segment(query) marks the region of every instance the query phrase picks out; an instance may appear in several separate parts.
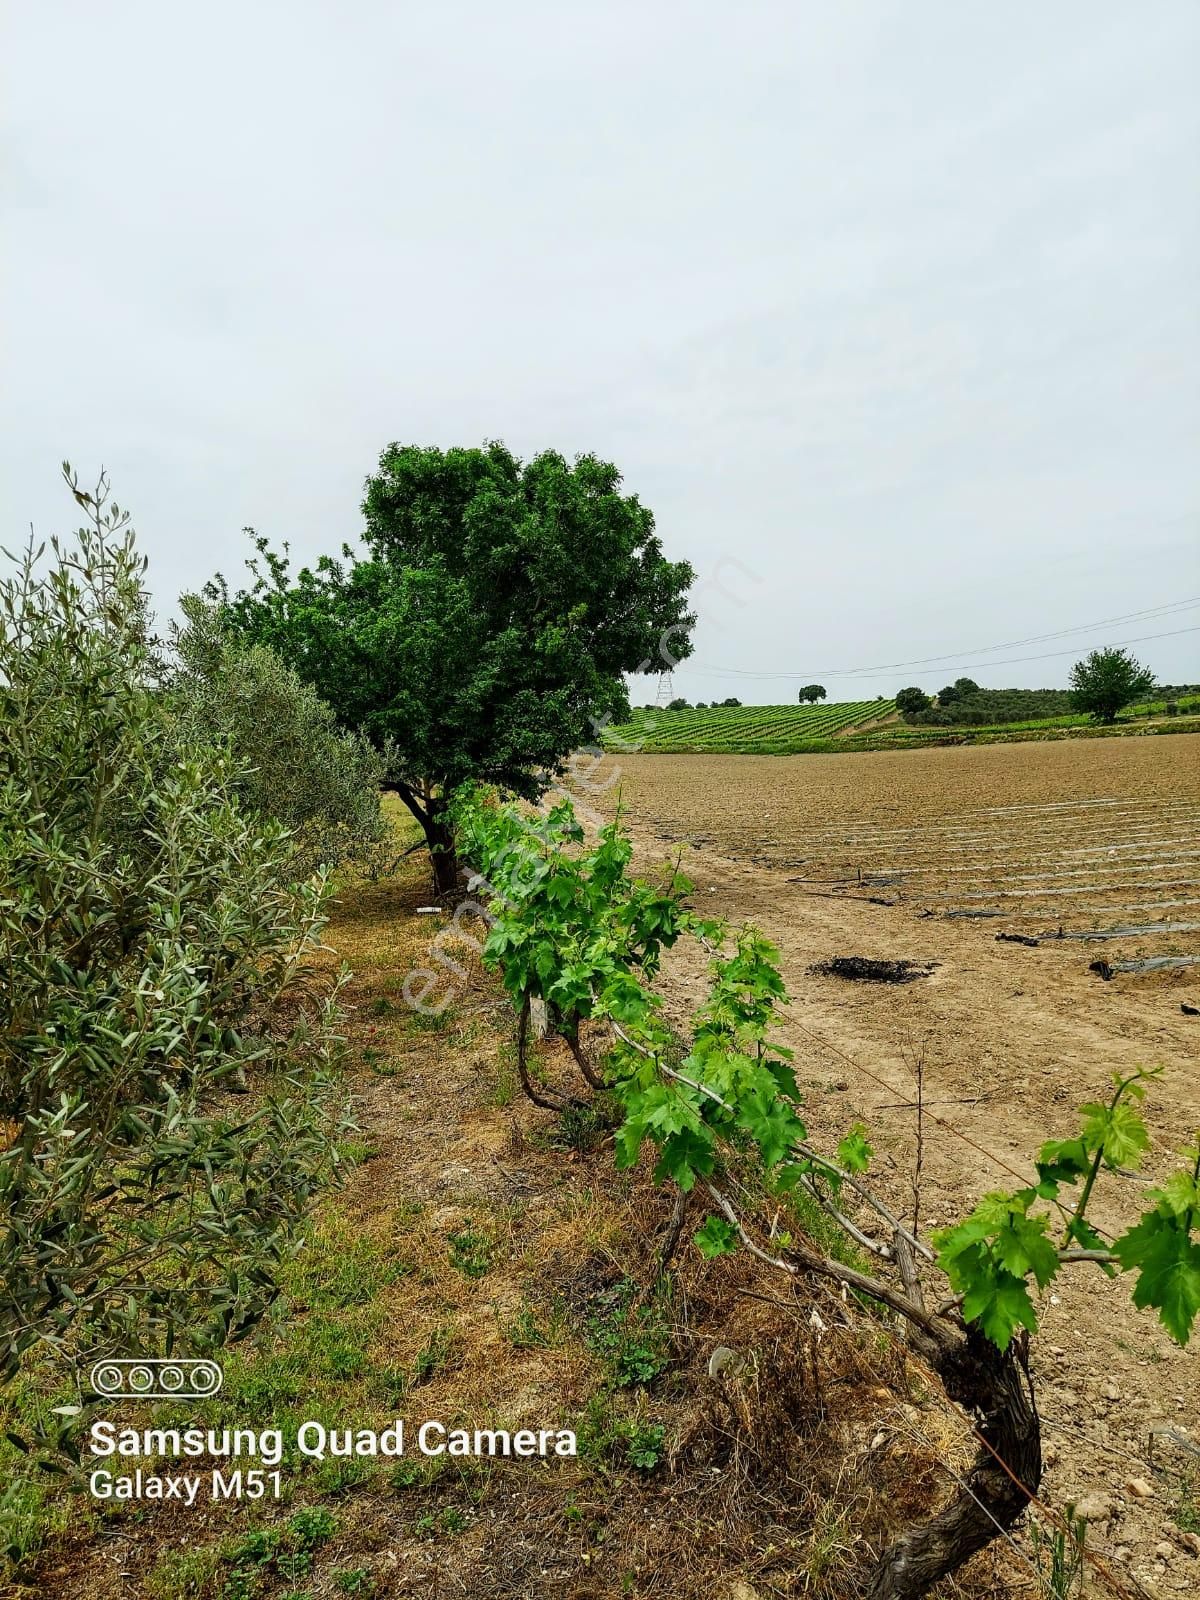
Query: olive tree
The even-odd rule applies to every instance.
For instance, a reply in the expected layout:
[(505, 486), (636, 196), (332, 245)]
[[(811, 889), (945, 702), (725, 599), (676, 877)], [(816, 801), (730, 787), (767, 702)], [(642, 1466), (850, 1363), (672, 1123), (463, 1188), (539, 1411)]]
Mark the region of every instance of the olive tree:
[(913, 686), (901, 689), (895, 696), (895, 708), (904, 715), (909, 716), (928, 710), (931, 704), (930, 697), (918, 687)]
[(173, 716), (156, 680), (140, 559), (125, 515), (108, 502), (105, 481), (89, 494), (63, 469), (90, 522), (74, 540), (26, 550), (0, 584), (0, 885), (0, 1205), (8, 1223), (0, 1240), (0, 1378), (10, 1377), (32, 1344), (48, 1344), (72, 1360), (92, 1350), (143, 1352), (207, 1349), (252, 1327), (275, 1293), (274, 1268), (292, 1247), (297, 1226), (334, 1170), (335, 1154), (331, 1068), (337, 1051), (337, 981), (314, 984), (307, 957), (320, 944), (327, 890), (321, 875), (296, 881), (286, 829), (253, 815), (239, 800), (239, 773), (223, 752), (192, 740)]
[(380, 792), (386, 761), (363, 735), (339, 728), (334, 710), (268, 647), (240, 639), (223, 626), (217, 606), (194, 594), (180, 601), (186, 623), (173, 631), (174, 664), (169, 677), (169, 704), (187, 739), (224, 748), (232, 760), (238, 799), (259, 817), (276, 819), (288, 830), (295, 869), (301, 875), (348, 861), (368, 865), (384, 854), (390, 833), (380, 810)]

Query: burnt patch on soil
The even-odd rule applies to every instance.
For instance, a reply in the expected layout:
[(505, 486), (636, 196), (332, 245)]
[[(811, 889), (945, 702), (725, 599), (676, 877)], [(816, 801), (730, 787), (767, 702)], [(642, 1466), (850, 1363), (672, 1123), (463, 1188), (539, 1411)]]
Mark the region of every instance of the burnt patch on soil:
[(809, 971), (815, 975), (836, 977), (845, 980), (897, 984), (904, 984), (929, 976), (933, 965), (918, 963), (907, 959), (889, 960), (849, 956), (833, 958), (810, 966)]

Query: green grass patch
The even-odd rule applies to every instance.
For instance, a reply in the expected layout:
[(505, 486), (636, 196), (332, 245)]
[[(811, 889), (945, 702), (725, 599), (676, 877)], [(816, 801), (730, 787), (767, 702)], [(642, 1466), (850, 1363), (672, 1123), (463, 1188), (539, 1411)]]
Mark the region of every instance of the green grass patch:
[(585, 1335), (588, 1346), (604, 1363), (613, 1384), (618, 1388), (649, 1385), (668, 1367), (673, 1351), (672, 1327), (669, 1313), (669, 1291), (665, 1284), (654, 1291), (648, 1300), (637, 1300), (638, 1287), (631, 1279), (624, 1279), (597, 1298), (601, 1308), (587, 1319)]
[(280, 1582), (291, 1586), (313, 1572), (315, 1552), (336, 1533), (336, 1520), (326, 1508), (317, 1507), (298, 1510), (286, 1522), (256, 1527), (233, 1539), (201, 1548), (168, 1551), (162, 1556), (147, 1580), (146, 1590), (152, 1600), (253, 1600)]
[(497, 1248), (496, 1241), (487, 1234), (473, 1227), (469, 1226), (449, 1236), (449, 1258), (451, 1266), (469, 1280), (483, 1277), (490, 1271)]

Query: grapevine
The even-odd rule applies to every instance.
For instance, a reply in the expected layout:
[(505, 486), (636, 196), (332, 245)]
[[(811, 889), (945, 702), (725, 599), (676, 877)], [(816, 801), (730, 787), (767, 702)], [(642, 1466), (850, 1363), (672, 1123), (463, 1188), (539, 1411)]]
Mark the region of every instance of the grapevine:
[[(1117, 1081), (1107, 1101), (1082, 1105), (1076, 1134), (1044, 1143), (1034, 1162), (1035, 1183), (989, 1194), (960, 1222), (926, 1240), (902, 1223), (865, 1182), (873, 1150), (862, 1125), (843, 1132), (831, 1157), (810, 1144), (789, 1050), (772, 1036), (786, 993), (776, 948), (753, 926), (734, 931), (697, 915), (686, 903), (692, 886), (675, 860), (657, 884), (629, 876), (632, 845), (617, 816), (590, 848), (568, 802), (533, 816), (475, 789), (456, 800), (463, 847), (488, 898), (490, 927), (482, 958), (498, 971), (517, 1012), (520, 1080), (539, 1105), (562, 1110), (571, 1102), (562, 1091), (534, 1083), (527, 1059), (529, 1009), (536, 998), (567, 1043), (587, 1088), (610, 1093), (622, 1112), (614, 1143), (618, 1167), (631, 1168), (651, 1149), (655, 1182), (675, 1187), (678, 1219), (698, 1193), (706, 1211), (691, 1235), (696, 1248), (710, 1258), (744, 1247), (781, 1272), (827, 1276), (897, 1313), (909, 1326), (910, 1341), (942, 1376), (948, 1392), (978, 1416), (979, 1459), (956, 1505), (882, 1554), (869, 1595), (919, 1595), (1020, 1516), (1041, 1479), (1040, 1433), (1028, 1377), (1026, 1343), (1038, 1328), (1036, 1298), (1067, 1265), (1133, 1277), (1133, 1304), (1154, 1311), (1172, 1339), (1185, 1346), (1200, 1315), (1200, 1137), (1133, 1227), (1109, 1243), (1088, 1217), (1098, 1186), (1107, 1175), (1137, 1167), (1150, 1141), (1138, 1105), (1161, 1069), (1138, 1069)], [(825, 1255), (800, 1236), (756, 1237), (755, 1220), (734, 1204), (731, 1178), (750, 1159), (765, 1192), (782, 1198), (802, 1188), (883, 1268), (897, 1270), (901, 1285)], [(710, 952), (708, 993), (683, 1038), (667, 1022), (652, 984), (663, 953), (684, 936), (700, 938)], [(944, 1273), (952, 1294), (931, 1311), (926, 1304), (917, 1263)], [(874, 1212), (874, 1233), (847, 1216), (847, 1192)]]

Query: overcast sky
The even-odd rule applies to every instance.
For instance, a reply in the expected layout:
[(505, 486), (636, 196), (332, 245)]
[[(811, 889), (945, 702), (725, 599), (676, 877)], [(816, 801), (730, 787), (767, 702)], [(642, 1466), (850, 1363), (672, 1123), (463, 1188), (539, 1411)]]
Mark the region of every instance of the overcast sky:
[[(6, 252), (5, 543), (75, 525), (56, 475), (64, 455), (86, 476), (106, 463), (119, 501), (133, 508), (160, 611), (217, 569), (239, 572), (247, 523), (309, 557), (357, 535), (362, 482), (388, 441), (461, 445), (499, 436), (519, 453), (594, 451), (613, 460), (654, 513), (667, 551), (724, 580), (701, 591), (696, 655), (675, 674), (678, 693), (783, 701), (811, 674), (844, 699), (971, 675), (991, 685), (1062, 684), (1076, 649), (1173, 632), (1132, 646), (1165, 682), (1200, 679), (1200, 623), (1200, 608), (1158, 610), (1200, 596), (1200, 5), (1194, 0), (1106, 0), (706, 3), (629, 0), (411, 4), (403, 0), (213, 0), (187, 7), (150, 0), (44, 0), (8, 10), (5, 28)], [(1155, 614), (994, 651), (986, 649), (1137, 612)]]

